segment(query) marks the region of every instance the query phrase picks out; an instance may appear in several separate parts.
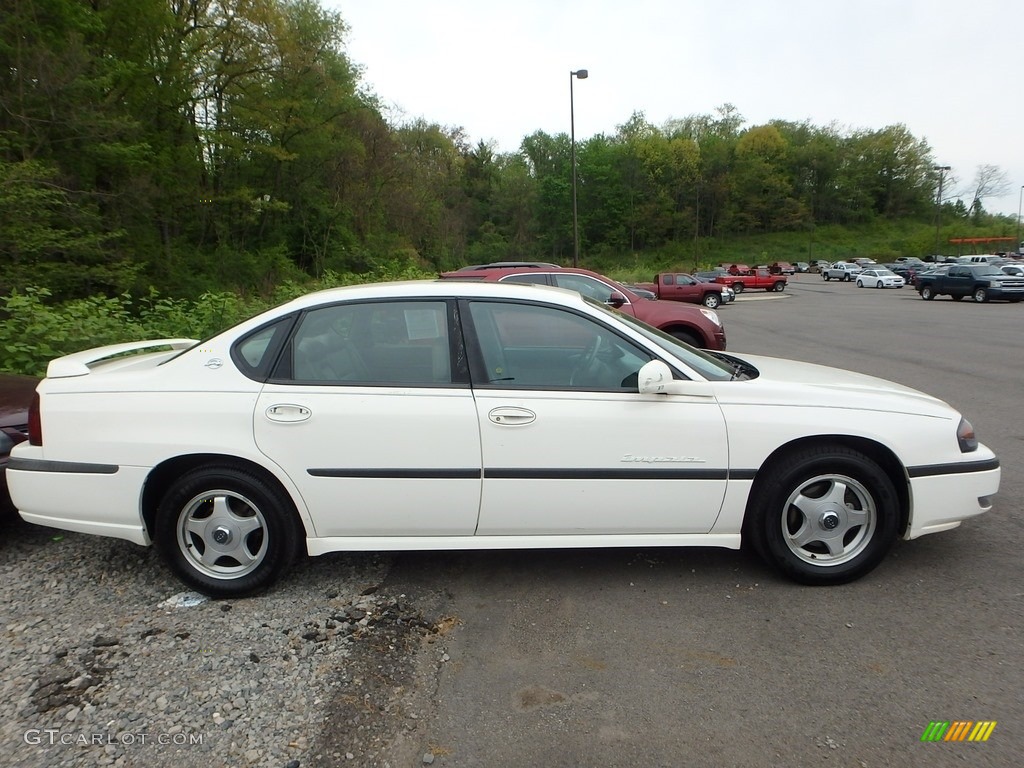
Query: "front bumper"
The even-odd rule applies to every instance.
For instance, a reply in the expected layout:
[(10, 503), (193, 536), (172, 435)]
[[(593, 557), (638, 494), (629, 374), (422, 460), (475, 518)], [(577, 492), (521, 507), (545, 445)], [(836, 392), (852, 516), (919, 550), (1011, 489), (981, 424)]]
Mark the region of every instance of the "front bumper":
[(910, 519), (903, 538), (908, 539), (957, 527), (961, 522), (989, 511), (993, 505), (993, 498), (999, 489), (1001, 473), (998, 461), (991, 452), (981, 446), (982, 457), (975, 461), (959, 464), (948, 465), (944, 468), (919, 468), (917, 474), (912, 469), (910, 483), (912, 505)]

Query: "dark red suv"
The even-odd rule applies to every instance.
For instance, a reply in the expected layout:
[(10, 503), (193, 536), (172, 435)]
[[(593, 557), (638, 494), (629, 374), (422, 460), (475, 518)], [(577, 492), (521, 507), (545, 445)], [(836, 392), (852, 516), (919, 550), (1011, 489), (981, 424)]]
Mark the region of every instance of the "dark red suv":
[(439, 275), (443, 279), (478, 280), (548, 285), (570, 289), (610, 305), (695, 347), (724, 351), (726, 347), (725, 330), (718, 313), (710, 309), (673, 302), (647, 299), (610, 279), (592, 271), (533, 262), (500, 262), (466, 267)]

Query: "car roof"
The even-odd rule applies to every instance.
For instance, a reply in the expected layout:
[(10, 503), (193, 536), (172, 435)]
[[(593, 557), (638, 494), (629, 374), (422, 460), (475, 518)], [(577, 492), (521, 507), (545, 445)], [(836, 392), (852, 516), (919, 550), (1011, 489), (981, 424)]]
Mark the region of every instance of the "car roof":
[(406, 298), (413, 299), (445, 297), (487, 298), (491, 297), (536, 300), (573, 305), (585, 303), (578, 292), (553, 286), (515, 283), (467, 280), (438, 280), (434, 279), (360, 284), (326, 289), (303, 295), (282, 306), (298, 309), (334, 302), (382, 298), (399, 299)]

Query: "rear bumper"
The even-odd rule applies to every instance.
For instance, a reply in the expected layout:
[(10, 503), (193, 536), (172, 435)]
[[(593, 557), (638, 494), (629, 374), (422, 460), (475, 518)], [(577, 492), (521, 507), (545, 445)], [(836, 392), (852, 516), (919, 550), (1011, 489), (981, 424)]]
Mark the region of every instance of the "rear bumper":
[(7, 469), (7, 479), (12, 501), (25, 521), (40, 525), (84, 533), (125, 539), (141, 545), (149, 545), (151, 541), (141, 514), (141, 492), (150, 469), (143, 467), (102, 465), (64, 462), (51, 462), (27, 457), (23, 455), (11, 459)]

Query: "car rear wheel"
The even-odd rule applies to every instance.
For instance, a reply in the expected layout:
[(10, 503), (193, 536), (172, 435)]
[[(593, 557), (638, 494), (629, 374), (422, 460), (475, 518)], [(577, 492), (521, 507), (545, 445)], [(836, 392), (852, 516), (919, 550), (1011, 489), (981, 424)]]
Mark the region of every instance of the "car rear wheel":
[(848, 582), (867, 574), (879, 564), (895, 539), (899, 509), (897, 496), (891, 480), (875, 462), (858, 451), (838, 445), (825, 445), (792, 453), (773, 466), (766, 467), (767, 480), (754, 491), (744, 530), (761, 556), (788, 577), (805, 584), (826, 585)]
[(852, 279), (850, 273), (845, 273), (843, 277), (843, 281), (849, 282)]
[(934, 297), (934, 293), (933, 289), (929, 286), (923, 286), (920, 290), (920, 294), (922, 299), (927, 300), (932, 300)]
[(983, 303), (987, 301), (988, 299), (987, 289), (979, 287), (975, 289), (972, 295), (973, 300), (977, 303)]
[(717, 292), (709, 292), (704, 296), (702, 304), (706, 307), (711, 309), (715, 309), (721, 304), (721, 295)]
[(731, 285), (732, 288), (737, 295), (741, 294), (744, 291), (745, 287), (744, 283), (740, 282), (736, 282)]
[(173, 483), (158, 504), (155, 528), (157, 549), (174, 572), (191, 587), (213, 597), (239, 597), (252, 594), (268, 587), (292, 564), (301, 540), (301, 527), (291, 501), (278, 489), (256, 475), (239, 468), (214, 466), (192, 470)]

